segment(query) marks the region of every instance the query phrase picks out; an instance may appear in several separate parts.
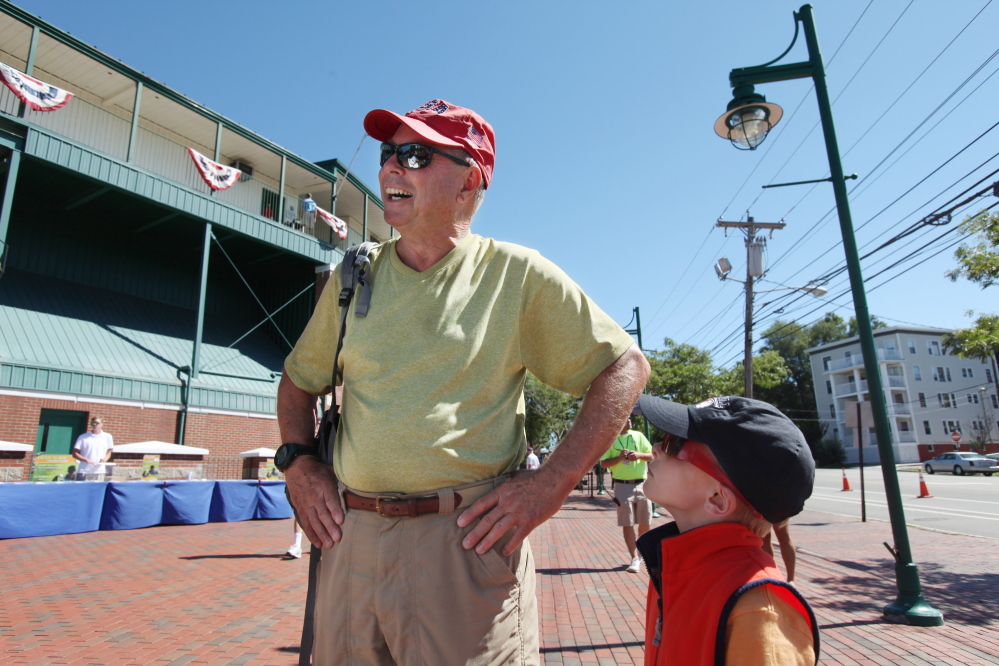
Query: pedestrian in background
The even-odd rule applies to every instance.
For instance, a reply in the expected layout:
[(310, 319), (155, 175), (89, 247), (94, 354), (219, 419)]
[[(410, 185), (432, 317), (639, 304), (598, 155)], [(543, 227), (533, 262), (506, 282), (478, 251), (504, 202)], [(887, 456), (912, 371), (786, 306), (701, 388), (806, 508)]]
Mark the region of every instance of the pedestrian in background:
[(652, 446), (641, 432), (633, 430), (630, 417), (624, 423), (621, 433), (614, 443), (601, 459), (600, 463), (603, 468), (610, 469), (614, 482), (614, 501), (617, 507), (617, 516), (618, 526), (622, 527), (624, 540), (631, 559), (626, 569), (630, 573), (639, 573), (641, 563), (636, 550), (636, 539), (650, 529), (652, 509), (651, 503), (644, 494), (644, 483), (646, 478), (648, 462), (652, 460)]

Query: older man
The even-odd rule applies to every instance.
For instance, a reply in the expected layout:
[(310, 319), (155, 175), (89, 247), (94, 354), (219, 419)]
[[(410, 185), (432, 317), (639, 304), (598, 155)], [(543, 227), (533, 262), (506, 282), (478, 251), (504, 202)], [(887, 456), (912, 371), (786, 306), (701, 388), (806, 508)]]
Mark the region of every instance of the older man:
[[(367, 317), (348, 316), (340, 363), (343, 369), (342, 418), (331, 467), (321, 464), (306, 447), (314, 437), (313, 396), (328, 393), (339, 326), (339, 270), (334, 272), (307, 327), (286, 362), (277, 400), (288, 488), (308, 538), (323, 550), (316, 610), (314, 661), (318, 664), (535, 664), (539, 662), (533, 559), (526, 538), (531, 531), (557, 511), (578, 480), (610, 445), (647, 379), (650, 367), (629, 336), (593, 303), (562, 271), (532, 250), (469, 233), (471, 222), (493, 176), (495, 136), (492, 127), (474, 112), (438, 99), (404, 115), (377, 109), (364, 118), (367, 133), (382, 142), (379, 178), (386, 222), (398, 232), (398, 238), (375, 247), (370, 256), (373, 292)], [(523, 388), (527, 369), (551, 386), (586, 399), (574, 427), (540, 470), (510, 475), (526, 457)]]

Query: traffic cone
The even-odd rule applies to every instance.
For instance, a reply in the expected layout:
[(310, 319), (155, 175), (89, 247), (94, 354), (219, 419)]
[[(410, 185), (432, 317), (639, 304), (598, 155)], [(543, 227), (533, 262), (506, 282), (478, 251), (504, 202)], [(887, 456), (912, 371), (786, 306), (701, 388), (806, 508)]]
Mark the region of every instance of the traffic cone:
[(919, 494), (916, 498), (928, 498), (933, 497), (929, 492), (926, 484), (924, 479), (922, 471), (919, 471)]
[(845, 468), (843, 468), (843, 475), (842, 480), (843, 484), (842, 491), (850, 491), (852, 490), (846, 475)]

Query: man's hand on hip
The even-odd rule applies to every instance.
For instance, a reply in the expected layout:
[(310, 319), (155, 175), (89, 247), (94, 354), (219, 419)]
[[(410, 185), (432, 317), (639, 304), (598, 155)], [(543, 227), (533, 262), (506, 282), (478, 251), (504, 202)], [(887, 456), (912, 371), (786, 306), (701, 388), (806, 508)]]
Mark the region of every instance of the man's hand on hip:
[(552, 475), (539, 470), (517, 472), (516, 476), (505, 482), (469, 506), (458, 518), (458, 527), (465, 527), (479, 518), (479, 522), (464, 538), (461, 545), (467, 550), (474, 548), (479, 555), (487, 552), (508, 532), (512, 531), (512, 537), (501, 553), (505, 556), (512, 554), (535, 528), (556, 513), (561, 506), (568, 492), (563, 492), (558, 483), (553, 481)]
[(319, 460), (311, 456), (300, 456), (294, 460), (285, 473), (287, 487), (299, 521), (310, 542), (318, 547), (330, 548), (342, 538), (341, 524), (345, 518), (340, 502), (335, 478), (332, 466), (321, 464)]

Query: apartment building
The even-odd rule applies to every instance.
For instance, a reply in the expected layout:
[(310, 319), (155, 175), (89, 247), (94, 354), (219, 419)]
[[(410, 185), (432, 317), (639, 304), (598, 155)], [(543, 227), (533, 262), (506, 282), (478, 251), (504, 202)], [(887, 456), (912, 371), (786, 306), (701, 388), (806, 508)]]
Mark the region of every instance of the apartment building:
[[(68, 99), (63, 105), (38, 111), (6, 85), (0, 88), (0, 462), (17, 460), (4, 480), (22, 480), (34, 453), (65, 454), (93, 417), (102, 415), (117, 444), (159, 441), (209, 450), (206, 476), (239, 479), (243, 464), (238, 453), (280, 444), (275, 418), (276, 389), (284, 358), (308, 320), (329, 272), (352, 243), (390, 238), (378, 196), (334, 159), (315, 164), (234, 122), (8, 2), (0, 0), (0, 62), (4, 72), (39, 88), (41, 102)], [(196, 152), (233, 177), (219, 190), (197, 168)], [(344, 238), (314, 212), (313, 204), (348, 224)]]
[[(999, 448), (999, 402), (995, 364), (973, 359), (961, 359), (944, 351), (942, 337), (949, 329), (913, 327), (891, 327), (873, 332), (886, 401), (896, 462), (914, 462), (929, 459), (946, 450), (970, 450), (971, 443), (988, 442), (990, 450)], [(858, 401), (870, 400), (866, 371), (858, 336), (809, 349), (816, 404), (820, 417), (827, 427), (827, 434), (842, 442), (850, 464), (858, 463), (857, 433), (846, 425), (848, 410), (856, 410)], [(876, 436), (872, 427), (863, 435), (864, 463), (879, 461)]]

